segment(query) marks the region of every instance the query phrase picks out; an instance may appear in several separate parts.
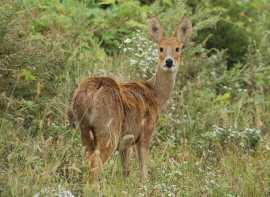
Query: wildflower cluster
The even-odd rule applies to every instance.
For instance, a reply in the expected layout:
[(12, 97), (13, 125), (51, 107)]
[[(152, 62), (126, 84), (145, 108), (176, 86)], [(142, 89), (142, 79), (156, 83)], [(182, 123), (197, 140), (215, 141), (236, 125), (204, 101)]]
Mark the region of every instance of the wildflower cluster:
[(34, 197), (46, 196), (50, 196), (67, 197), (74, 197), (74, 196), (70, 191), (65, 189), (63, 186), (59, 185), (58, 186), (57, 188), (52, 188), (46, 187), (42, 188), (40, 192), (34, 194)]
[(125, 39), (123, 43), (120, 47), (122, 49), (123, 53), (129, 56), (129, 64), (134, 67), (135, 67), (137, 72), (139, 72), (142, 76), (146, 78), (147, 77), (151, 74), (153, 73), (155, 65), (157, 61), (158, 52), (155, 45), (152, 41), (148, 39), (142, 31), (138, 30), (129, 37)]
[(203, 169), (200, 165), (199, 167), (199, 171), (204, 174), (205, 174), (205, 177), (203, 181), (204, 184), (202, 186), (202, 191), (208, 193), (212, 193), (210, 192), (216, 189), (221, 188), (221, 186), (219, 182), (217, 181), (221, 175), (221, 172), (217, 169), (213, 168), (213, 166), (209, 165), (208, 165), (204, 168)]
[(210, 140), (214, 141), (219, 142), (222, 144), (233, 144), (238, 145), (242, 148), (255, 148), (259, 143), (261, 139), (261, 130), (256, 128), (250, 128), (238, 129), (230, 127), (228, 128), (223, 128), (216, 125), (213, 125), (213, 126), (212, 130), (204, 134), (203, 136)]

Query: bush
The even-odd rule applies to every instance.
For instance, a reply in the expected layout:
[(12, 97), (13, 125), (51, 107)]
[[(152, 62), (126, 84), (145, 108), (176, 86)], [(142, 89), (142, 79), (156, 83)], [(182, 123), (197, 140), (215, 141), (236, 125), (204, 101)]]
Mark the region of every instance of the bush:
[(232, 0), (224, 1), (220, 0), (216, 1), (209, 0), (205, 1), (196, 0), (186, 3), (192, 7), (194, 12), (195, 12), (202, 7), (205, 8), (209, 8), (222, 9), (221, 16), (222, 20), (217, 23), (216, 28), (212, 29), (205, 29), (199, 33), (198, 40), (201, 41), (205, 39), (209, 36), (206, 42), (206, 48), (210, 49), (215, 48), (221, 50), (227, 50), (228, 57), (228, 61), (227, 65), (230, 69), (234, 64), (241, 63), (246, 63), (246, 58), (249, 46), (253, 41), (260, 42), (264, 34), (266, 29), (269, 28), (269, 22), (266, 21), (265, 18), (269, 17), (269, 13), (265, 12), (269, 8), (269, 4), (265, 1), (261, 0), (245, 1), (236, 1)]

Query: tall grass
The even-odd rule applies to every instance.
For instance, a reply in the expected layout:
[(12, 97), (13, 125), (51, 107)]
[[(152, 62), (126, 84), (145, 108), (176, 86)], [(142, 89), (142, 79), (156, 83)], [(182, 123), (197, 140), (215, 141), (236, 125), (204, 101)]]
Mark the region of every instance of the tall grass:
[[(69, 191), (75, 196), (97, 196), (102, 194), (106, 196), (270, 196), (270, 156), (269, 129), (270, 125), (269, 62), (269, 32), (267, 32), (267, 20), (262, 20), (253, 26), (262, 30), (256, 32), (256, 38), (250, 37), (249, 47), (244, 57), (246, 62), (228, 66), (227, 50), (207, 49), (206, 44), (210, 34), (202, 38), (202, 32), (212, 31), (225, 12), (223, 8), (201, 7), (192, 10), (185, 1), (178, 1), (175, 6), (171, 1), (157, 2), (151, 5), (142, 5), (135, 1), (126, 1), (119, 4), (98, 4), (92, 1), (35, 1), (27, 0), (21, 1), (5, 0), (0, 6), (0, 109), (0, 196), (52, 196)], [(193, 42), (183, 51), (183, 63), (179, 68), (176, 84), (166, 112), (161, 117), (151, 145), (150, 179), (144, 183), (140, 182), (136, 153), (133, 149), (130, 163), (131, 167), (131, 175), (126, 180), (121, 174), (121, 167), (117, 151), (103, 168), (100, 189), (89, 183), (89, 174), (80, 140), (79, 132), (68, 127), (66, 113), (73, 92), (80, 79), (92, 74), (111, 76), (120, 80), (147, 79), (153, 74), (156, 59), (155, 46), (148, 38), (145, 31), (147, 15), (159, 15), (166, 26), (167, 34), (173, 32), (173, 26), (182, 15), (190, 15), (194, 25)], [(263, 12), (256, 17), (264, 19), (267, 15)]]

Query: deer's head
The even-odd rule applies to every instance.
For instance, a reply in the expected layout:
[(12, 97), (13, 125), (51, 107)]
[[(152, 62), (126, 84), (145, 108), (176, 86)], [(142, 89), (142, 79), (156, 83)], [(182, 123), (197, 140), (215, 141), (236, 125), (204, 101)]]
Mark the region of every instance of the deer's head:
[(163, 70), (167, 72), (175, 72), (181, 60), (181, 54), (182, 50), (185, 45), (189, 40), (191, 36), (192, 30), (192, 24), (190, 20), (186, 17), (182, 17), (180, 21), (179, 25), (177, 25), (175, 32), (169, 37), (165, 37), (163, 28), (160, 23), (158, 19), (156, 17), (152, 17), (149, 21), (149, 31), (152, 38), (158, 45), (159, 47), (159, 61), (158, 68)]

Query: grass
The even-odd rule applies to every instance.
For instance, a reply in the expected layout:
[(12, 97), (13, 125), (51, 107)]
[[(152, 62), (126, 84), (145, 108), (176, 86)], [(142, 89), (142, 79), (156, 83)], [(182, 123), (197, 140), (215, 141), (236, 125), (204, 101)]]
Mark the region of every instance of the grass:
[(83, 156), (79, 133), (71, 130), (63, 130), (63, 133), (54, 137), (45, 138), (41, 136), (33, 137), (23, 134), (21, 130), (10, 125), (2, 121), (0, 132), (1, 138), (0, 160), (1, 168), (0, 188), (1, 196), (32, 196), (37, 193), (43, 191), (46, 187), (50, 192), (50, 196), (59, 187), (65, 188), (70, 191), (76, 196), (85, 196), (102, 194), (105, 196), (269, 196), (270, 172), (270, 161), (269, 138), (265, 137), (257, 150), (251, 151), (244, 151), (235, 146), (224, 148), (220, 147), (213, 155), (210, 150), (201, 155), (189, 145), (187, 141), (180, 145), (173, 145), (169, 142), (158, 142), (154, 137), (154, 144), (159, 144), (151, 147), (151, 159), (149, 164), (150, 170), (150, 180), (142, 184), (139, 179), (139, 171), (135, 152), (132, 153), (130, 165), (132, 170), (129, 178), (125, 179), (121, 174), (121, 167), (117, 151), (112, 157), (106, 165), (102, 174), (100, 191), (93, 190), (93, 188), (88, 182), (88, 171)]
[[(0, 72), (0, 196), (50, 196), (54, 196), (61, 191), (68, 190), (75, 196), (231, 196), (270, 196), (270, 141), (269, 130), (270, 126), (269, 61), (269, 33), (264, 33), (265, 26), (257, 24), (261, 29), (260, 35), (261, 41), (251, 46), (245, 57), (246, 63), (233, 65), (231, 69), (226, 69), (227, 63), (226, 51), (207, 50), (203, 42), (198, 41), (199, 31), (205, 29), (210, 30), (220, 19), (217, 8), (199, 9), (191, 17), (194, 22), (194, 41), (184, 51), (184, 64), (180, 65), (174, 90), (169, 102), (167, 111), (161, 116), (152, 141), (149, 166), (150, 170), (150, 179), (144, 183), (140, 182), (138, 164), (135, 151), (132, 152), (130, 164), (131, 174), (126, 180), (122, 175), (119, 157), (117, 151), (104, 167), (101, 178), (101, 186), (100, 190), (89, 183), (89, 176), (78, 131), (68, 128), (66, 114), (72, 92), (80, 79), (90, 74), (112, 76), (120, 80), (139, 79), (146, 79), (152, 76), (156, 60), (155, 45), (145, 36), (144, 29), (148, 12), (160, 15), (164, 24), (173, 21), (188, 10), (185, 2), (179, 1), (179, 6), (172, 6), (165, 12), (167, 4), (162, 5), (157, 3), (152, 6), (143, 6), (131, 1), (121, 4), (121, 10), (117, 5), (110, 9), (99, 9), (97, 4), (93, 7), (89, 6), (86, 1), (33, 1), (29, 0), (21, 1), (6, 0), (0, 7)], [(133, 10), (139, 11), (135, 16)]]

